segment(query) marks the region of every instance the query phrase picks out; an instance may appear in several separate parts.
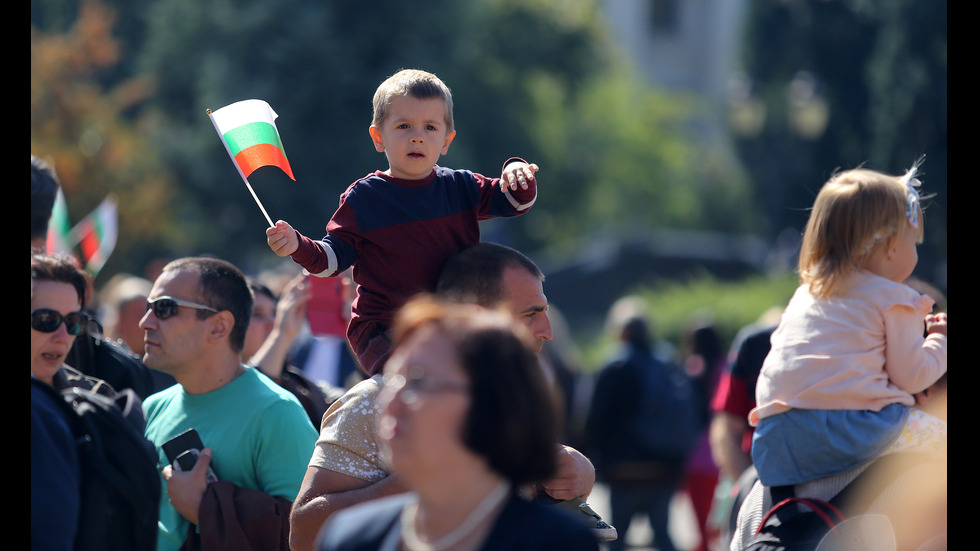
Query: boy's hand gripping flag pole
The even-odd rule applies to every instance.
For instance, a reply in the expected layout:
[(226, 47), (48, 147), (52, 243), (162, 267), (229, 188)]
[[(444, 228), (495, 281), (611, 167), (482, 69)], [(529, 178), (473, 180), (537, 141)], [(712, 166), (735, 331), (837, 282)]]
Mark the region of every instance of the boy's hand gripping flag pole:
[(207, 113), (233, 162), (249, 191), (271, 227), (275, 225), (254, 191), (247, 178), (256, 169), (263, 166), (277, 166), (295, 181), (291, 168), (287, 159), (274, 121), (278, 116), (264, 100), (251, 99), (237, 102), (213, 112), (208, 108)]

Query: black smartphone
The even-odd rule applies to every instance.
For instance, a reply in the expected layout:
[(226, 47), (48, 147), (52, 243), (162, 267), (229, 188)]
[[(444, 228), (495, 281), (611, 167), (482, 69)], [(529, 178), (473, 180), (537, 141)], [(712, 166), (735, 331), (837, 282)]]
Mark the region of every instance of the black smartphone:
[[(191, 428), (181, 433), (167, 441), (161, 446), (169, 462), (177, 471), (188, 471), (193, 469), (201, 450), (205, 448), (196, 429)], [(213, 482), (218, 480), (213, 468), (209, 465), (208, 472), (208, 483)]]

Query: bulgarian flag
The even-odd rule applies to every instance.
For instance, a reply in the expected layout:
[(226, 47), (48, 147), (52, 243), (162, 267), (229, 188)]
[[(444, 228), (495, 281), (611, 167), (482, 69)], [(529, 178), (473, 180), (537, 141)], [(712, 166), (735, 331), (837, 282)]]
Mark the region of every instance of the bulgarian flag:
[(278, 116), (266, 101), (254, 99), (237, 102), (212, 112), (208, 112), (214, 125), (226, 148), (244, 178), (248, 177), (253, 171), (262, 166), (277, 166), (295, 181), (290, 165), (286, 157), (279, 134), (274, 121)]
[(98, 207), (75, 226), (69, 234), (69, 242), (78, 244), (81, 251), (86, 271), (94, 277), (99, 273), (113, 251), (117, 241), (118, 233), (118, 213), (117, 202), (113, 196), (107, 196)]
[(59, 186), (49, 222), (46, 242), (46, 252), (49, 254), (69, 254), (71, 250), (71, 246), (68, 241), (68, 237), (70, 230), (67, 206), (64, 194)]

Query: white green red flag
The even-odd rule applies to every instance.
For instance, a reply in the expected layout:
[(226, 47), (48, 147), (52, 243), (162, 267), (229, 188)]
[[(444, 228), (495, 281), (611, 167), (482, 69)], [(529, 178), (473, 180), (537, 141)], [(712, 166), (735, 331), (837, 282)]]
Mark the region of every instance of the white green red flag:
[(234, 103), (209, 113), (215, 128), (243, 177), (247, 178), (253, 171), (262, 166), (277, 166), (295, 181), (290, 165), (286, 157), (278, 131), (274, 122), (278, 116), (267, 102), (255, 98)]
[(118, 235), (118, 213), (117, 202), (113, 196), (108, 196), (103, 201), (93, 212), (88, 215), (73, 228), (69, 235), (69, 242), (73, 244), (77, 243), (81, 252), (85, 270), (90, 273), (93, 277), (97, 275), (108, 259), (116, 244)]
[(69, 254), (71, 250), (71, 246), (68, 241), (68, 237), (70, 229), (67, 206), (64, 194), (59, 186), (49, 222), (46, 243), (46, 252), (49, 254)]

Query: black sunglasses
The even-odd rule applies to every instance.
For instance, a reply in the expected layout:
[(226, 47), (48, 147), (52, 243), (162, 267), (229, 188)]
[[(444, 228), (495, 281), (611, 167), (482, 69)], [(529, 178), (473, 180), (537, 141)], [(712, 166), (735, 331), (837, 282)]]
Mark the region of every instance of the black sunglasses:
[(147, 311), (152, 310), (155, 316), (159, 319), (164, 320), (176, 315), (180, 306), (202, 310), (210, 311), (216, 314), (218, 310), (206, 305), (167, 296), (163, 296), (152, 300), (147, 300)]
[(68, 334), (75, 336), (81, 335), (86, 332), (88, 324), (91, 318), (88, 314), (81, 312), (74, 312), (64, 315), (55, 310), (42, 308), (31, 312), (31, 325), (32, 329), (44, 333), (54, 333), (64, 321)]

